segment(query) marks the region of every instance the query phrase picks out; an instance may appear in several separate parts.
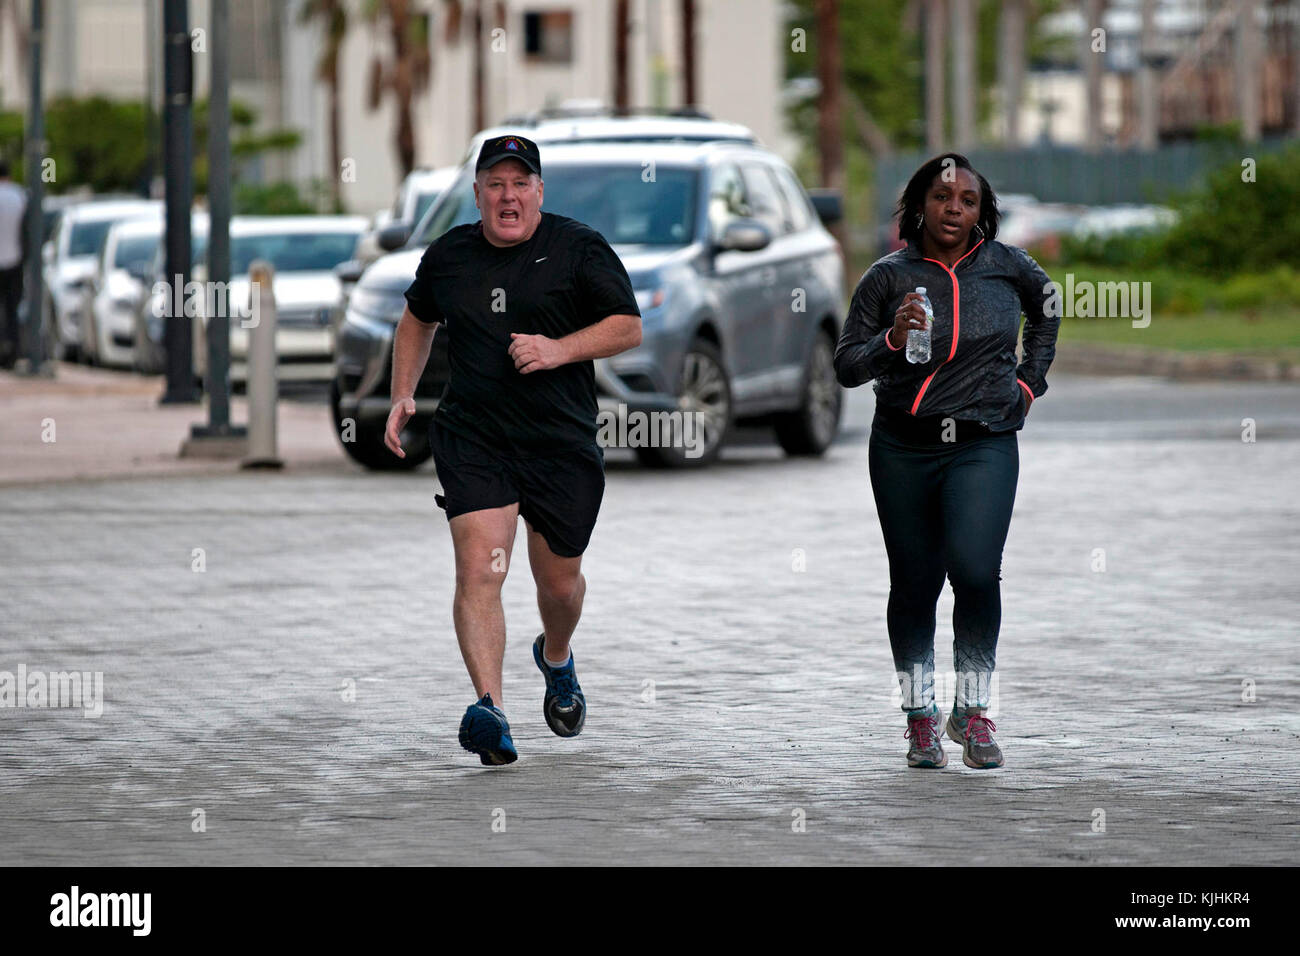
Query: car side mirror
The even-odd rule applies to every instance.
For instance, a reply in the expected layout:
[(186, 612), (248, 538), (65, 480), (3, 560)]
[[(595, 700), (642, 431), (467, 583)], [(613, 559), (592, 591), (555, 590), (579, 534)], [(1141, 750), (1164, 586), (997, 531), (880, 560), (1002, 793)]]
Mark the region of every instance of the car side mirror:
[(757, 220), (749, 218), (737, 218), (727, 224), (717, 244), (720, 250), (756, 251), (766, 247), (772, 240), (772, 234), (768, 227)]
[(816, 212), (823, 225), (829, 226), (839, 221), (843, 218), (842, 196), (838, 190), (830, 189), (809, 190), (809, 197)]
[(390, 224), (380, 229), (376, 236), (376, 244), (386, 252), (392, 252), (404, 246), (410, 238), (413, 226), (408, 222), (402, 221)]
[(355, 284), (360, 278), (366, 267), (366, 264), (356, 259), (351, 259), (337, 265), (333, 271), (338, 280), (345, 286)]

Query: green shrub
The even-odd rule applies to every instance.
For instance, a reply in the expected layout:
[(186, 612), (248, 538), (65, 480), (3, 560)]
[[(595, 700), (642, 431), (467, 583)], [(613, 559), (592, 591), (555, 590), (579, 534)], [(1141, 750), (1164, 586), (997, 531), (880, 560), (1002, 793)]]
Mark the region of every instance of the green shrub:
[(1152, 230), (1105, 236), (1091, 236), (1084, 238), (1066, 236), (1062, 238), (1060, 257), (1062, 262), (1076, 262), (1119, 267), (1148, 267), (1159, 264), (1168, 230)]
[(1283, 151), (1258, 157), (1253, 182), (1243, 181), (1245, 171), (1240, 160), (1212, 172), (1203, 187), (1181, 197), (1175, 204), (1180, 217), (1165, 238), (1163, 251), (1167, 262), (1221, 276), (1244, 271), (1260, 273), (1282, 265), (1300, 269), (1300, 143)]
[(315, 206), (301, 195), (294, 183), (280, 182), (281, 183), (259, 184), (239, 183), (235, 185), (232, 199), (235, 214), (244, 215), (309, 215), (317, 212)]

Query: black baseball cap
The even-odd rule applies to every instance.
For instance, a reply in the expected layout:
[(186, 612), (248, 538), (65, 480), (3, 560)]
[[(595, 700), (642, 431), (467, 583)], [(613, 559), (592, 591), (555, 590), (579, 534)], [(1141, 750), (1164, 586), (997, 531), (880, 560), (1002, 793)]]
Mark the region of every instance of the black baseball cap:
[(505, 159), (516, 159), (523, 163), (537, 175), (541, 175), (540, 157), (537, 145), (529, 139), (514, 135), (506, 135), (483, 141), (475, 167), (476, 172), (486, 169)]

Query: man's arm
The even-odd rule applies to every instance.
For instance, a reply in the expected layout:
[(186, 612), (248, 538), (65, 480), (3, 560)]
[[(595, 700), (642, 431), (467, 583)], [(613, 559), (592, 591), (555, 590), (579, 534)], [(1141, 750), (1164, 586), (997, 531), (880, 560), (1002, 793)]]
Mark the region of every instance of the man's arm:
[(391, 390), (392, 405), (385, 430), (385, 445), (400, 458), (406, 457), (400, 438), (402, 430), (416, 410), (414, 398), (415, 386), (426, 365), (438, 324), (425, 323), (415, 317), (408, 304), (395, 330), (392, 363)]
[(438, 327), (438, 323), (425, 323), (415, 317), (408, 305), (395, 329), (392, 362), (391, 397), (394, 404), (404, 398), (413, 398), (416, 384), (426, 365), (431, 349), (431, 345)]
[(614, 314), (559, 339), (551, 339), (545, 336), (513, 333), (509, 352), (518, 371), (523, 374), (571, 363), (612, 356), (638, 346), (642, 339), (640, 315)]

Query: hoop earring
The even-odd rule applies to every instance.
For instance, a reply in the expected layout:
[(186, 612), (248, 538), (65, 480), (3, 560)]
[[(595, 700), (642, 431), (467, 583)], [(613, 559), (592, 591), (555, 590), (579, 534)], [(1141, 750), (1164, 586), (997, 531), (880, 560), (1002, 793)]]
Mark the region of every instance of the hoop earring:
[(922, 228), (923, 224), (923, 213), (918, 213), (917, 220), (917, 226), (918, 230)]
[(985, 237), (985, 232), (978, 223), (972, 228), (979, 234), (979, 237), (982, 241)]

